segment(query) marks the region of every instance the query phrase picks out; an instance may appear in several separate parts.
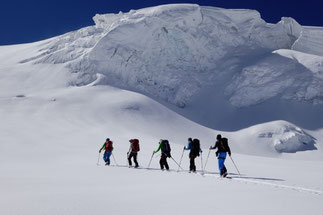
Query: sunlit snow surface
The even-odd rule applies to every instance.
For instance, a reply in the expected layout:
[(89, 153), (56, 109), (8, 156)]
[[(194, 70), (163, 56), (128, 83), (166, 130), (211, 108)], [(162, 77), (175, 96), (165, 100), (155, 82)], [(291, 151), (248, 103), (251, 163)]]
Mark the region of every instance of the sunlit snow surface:
[[(230, 10), (192, 5), (167, 5), (124, 13), (99, 15), (94, 16), (95, 25), (57, 37), (35, 43), (0, 47), (0, 214), (101, 214), (105, 213), (122, 214), (213, 214), (217, 213), (234, 214), (315, 214), (322, 209), (323, 182), (322, 143), (323, 139), (322, 88), (322, 29), (301, 26), (291, 18), (284, 18), (277, 24), (264, 23), (258, 12), (250, 10)], [(189, 174), (187, 170), (189, 165), (188, 152), (184, 154), (182, 166), (185, 170), (179, 171), (174, 161), (170, 160), (171, 172), (158, 171), (159, 154), (154, 156), (150, 170), (146, 168), (160, 138), (170, 139), (174, 159), (179, 162), (187, 137), (200, 138), (204, 154), (196, 159), (199, 174)], [(215, 154), (207, 149), (213, 144), (218, 133), (228, 138), (234, 160), (241, 173), (241, 178), (231, 160), (227, 159), (226, 164), (232, 179), (219, 179)], [(115, 142), (114, 154), (119, 166), (104, 167), (98, 151), (108, 136)], [(130, 138), (140, 138), (139, 163), (142, 169), (129, 169), (126, 164), (126, 156)], [(201, 167), (208, 159), (206, 171), (202, 176)]]

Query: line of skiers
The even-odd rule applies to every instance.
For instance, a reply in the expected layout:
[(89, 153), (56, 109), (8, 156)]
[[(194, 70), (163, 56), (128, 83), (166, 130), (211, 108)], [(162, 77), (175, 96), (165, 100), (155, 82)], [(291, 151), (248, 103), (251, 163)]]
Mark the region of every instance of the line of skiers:
[[(218, 159), (218, 165), (220, 174), (223, 178), (227, 176), (227, 170), (224, 163), (228, 153), (231, 157), (231, 152), (230, 148), (228, 144), (228, 138), (223, 138), (220, 134), (217, 135), (215, 145), (210, 147), (209, 150), (213, 150), (217, 149), (215, 154)], [(203, 152), (201, 148), (199, 139), (188, 138), (187, 146), (184, 146), (183, 151), (190, 150), (189, 156), (190, 162), (190, 167), (189, 165), (190, 172), (196, 172), (195, 158), (199, 156)], [(166, 158), (172, 158), (171, 153), (171, 148), (168, 140), (161, 139), (158, 144), (158, 148), (154, 151), (152, 156), (160, 151), (161, 151), (161, 154), (159, 163), (162, 170), (169, 170), (169, 166)], [(132, 157), (135, 165), (134, 167), (138, 169), (139, 165), (137, 159), (138, 152), (140, 151), (139, 140), (137, 139), (129, 139), (130, 145), (128, 153), (127, 151), (127, 156), (129, 167), (133, 166), (132, 165)], [(108, 137), (105, 142), (99, 151), (100, 154), (102, 150), (106, 150), (103, 155), (103, 160), (105, 161), (106, 165), (110, 165), (110, 158), (112, 154), (113, 149), (113, 143)], [(180, 167), (180, 163), (178, 166)]]

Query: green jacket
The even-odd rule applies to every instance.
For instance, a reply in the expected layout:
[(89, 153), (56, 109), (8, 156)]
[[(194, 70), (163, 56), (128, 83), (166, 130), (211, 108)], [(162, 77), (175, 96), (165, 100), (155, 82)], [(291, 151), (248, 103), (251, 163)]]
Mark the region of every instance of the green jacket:
[(156, 153), (162, 149), (162, 145), (163, 145), (161, 141), (160, 140), (158, 148), (153, 152)]

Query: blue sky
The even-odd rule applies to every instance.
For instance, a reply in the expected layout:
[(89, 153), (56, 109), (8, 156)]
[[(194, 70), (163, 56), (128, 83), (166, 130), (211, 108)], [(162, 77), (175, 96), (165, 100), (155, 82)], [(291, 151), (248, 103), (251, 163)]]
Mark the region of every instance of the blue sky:
[(202, 5), (213, 6), (227, 8), (234, 8), (257, 9), (261, 14), (263, 19), (268, 22), (275, 23), (279, 21), (281, 16), (294, 17), (301, 25), (306, 25), (323, 26), (323, 0), (308, 0), (304, 1), (298, 0), (50, 0), (1, 0), (0, 7), (0, 24), (1, 28), (0, 35), (0, 45), (16, 44), (36, 41), (52, 37), (58, 35), (90, 25), (93, 25), (92, 17), (98, 13), (117, 13), (120, 11), (126, 12), (132, 9), (136, 9), (163, 4), (174, 3), (194, 3)]

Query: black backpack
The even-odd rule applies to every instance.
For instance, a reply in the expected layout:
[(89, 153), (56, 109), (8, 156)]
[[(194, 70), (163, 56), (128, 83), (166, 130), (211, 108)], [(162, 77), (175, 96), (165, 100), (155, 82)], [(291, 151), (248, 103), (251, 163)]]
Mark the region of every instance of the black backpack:
[(225, 152), (229, 152), (228, 141), (228, 139), (226, 138), (222, 138), (220, 142), (220, 146), (221, 146), (223, 151)]
[(193, 139), (191, 151), (192, 151), (192, 153), (198, 156), (200, 155), (200, 143), (199, 139)]
[(167, 157), (171, 157), (170, 152), (171, 152), (171, 148), (168, 140), (162, 140), (162, 148), (161, 148), (163, 153), (167, 155)]

